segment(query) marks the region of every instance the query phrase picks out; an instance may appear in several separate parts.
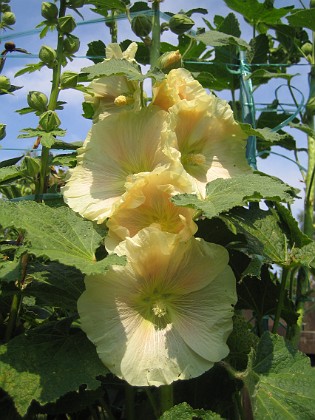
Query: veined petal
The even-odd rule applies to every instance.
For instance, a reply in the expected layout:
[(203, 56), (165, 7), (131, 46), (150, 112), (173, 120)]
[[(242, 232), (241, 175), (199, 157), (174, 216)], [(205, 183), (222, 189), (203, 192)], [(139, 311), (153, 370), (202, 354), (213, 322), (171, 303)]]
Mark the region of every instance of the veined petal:
[(232, 318), (233, 314), (233, 306), (237, 300), (235, 277), (229, 265), (219, 276), (203, 289), (182, 296), (173, 302), (172, 311), (172, 319), (174, 328), (184, 340), (189, 347), (206, 360), (216, 362), (226, 357), (229, 351), (226, 341), (233, 328)]
[(157, 285), (167, 293), (180, 295), (192, 292), (203, 288), (213, 281), (227, 266), (229, 258), (228, 253), (224, 247), (216, 244), (209, 243), (201, 239), (192, 238), (185, 242), (181, 242), (178, 235), (160, 231), (160, 230), (154, 227), (149, 227), (141, 230), (132, 238), (128, 238), (117, 247), (114, 251), (119, 255), (126, 255), (135, 272), (145, 279), (149, 289), (154, 289)]
[(172, 154), (167, 152), (168, 147), (166, 140), (168, 134), (167, 114), (154, 107), (149, 107), (138, 112), (125, 112), (107, 117), (94, 125), (83, 148), (79, 150), (78, 166), (71, 171), (69, 179), (63, 190), (64, 198), (68, 205), (83, 216), (101, 223), (113, 213), (115, 204), (119, 202), (126, 190), (125, 185), (129, 177), (144, 172), (150, 172), (163, 165), (166, 167), (179, 164), (172, 160)]
[(170, 109), (171, 119), (171, 128), (175, 131), (177, 139), (177, 147), (181, 154), (181, 161), (186, 171), (191, 175), (194, 180), (197, 191), (204, 197), (207, 183), (218, 178), (228, 178), (251, 171), (246, 159), (246, 136), (234, 119), (232, 111), (227, 102), (217, 98), (209, 94), (208, 102), (196, 100), (190, 101), (183, 100), (175, 105)]
[(92, 275), (85, 278), (86, 290), (79, 299), (78, 306), (81, 322), (81, 327), (85, 332), (90, 340), (95, 344), (98, 354), (103, 363), (116, 375), (134, 386), (157, 386), (169, 384), (176, 380), (194, 378), (212, 367), (213, 363), (197, 355), (183, 340), (176, 330), (170, 324), (163, 329), (159, 329), (151, 322), (140, 315), (135, 309), (133, 299), (137, 290), (130, 271), (124, 267), (112, 267), (114, 268), (103, 275)]

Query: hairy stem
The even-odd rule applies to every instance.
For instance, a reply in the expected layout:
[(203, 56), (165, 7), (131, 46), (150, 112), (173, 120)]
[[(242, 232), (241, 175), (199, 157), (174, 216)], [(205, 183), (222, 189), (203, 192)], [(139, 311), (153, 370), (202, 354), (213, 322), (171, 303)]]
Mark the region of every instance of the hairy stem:
[(277, 307), (274, 321), (272, 331), (272, 333), (276, 334), (278, 329), (281, 316), (281, 313), (283, 309), (284, 300), (286, 287), (287, 279), (289, 272), (288, 268), (283, 268), (281, 280), (280, 289)]
[(173, 393), (173, 388), (172, 384), (170, 385), (166, 385), (162, 386), (159, 388), (160, 394), (160, 410), (161, 414), (170, 409), (173, 407), (174, 403), (173, 398), (174, 400)]
[(160, 55), (160, 31), (161, 33), (160, 26), (160, 12), (159, 1), (153, 1), (152, 5), (152, 9), (154, 13), (153, 15), (152, 26), (152, 42), (150, 50), (150, 62), (151, 68), (155, 67), (157, 61)]
[[(48, 106), (48, 110), (56, 111), (59, 93), (61, 70), (62, 64), (63, 46), (64, 36), (62, 32), (58, 31), (58, 37), (56, 53), (57, 53), (57, 57), (55, 66), (53, 68), (52, 83), (49, 101)], [(39, 185), (37, 193), (39, 194), (39, 200), (37, 201), (42, 201), (42, 196), (47, 190), (48, 184), (47, 180), (47, 176), (49, 161), (49, 149), (43, 145), (41, 155), (41, 167), (39, 177)], [(66, 0), (60, 0), (59, 18), (65, 16), (66, 8)]]

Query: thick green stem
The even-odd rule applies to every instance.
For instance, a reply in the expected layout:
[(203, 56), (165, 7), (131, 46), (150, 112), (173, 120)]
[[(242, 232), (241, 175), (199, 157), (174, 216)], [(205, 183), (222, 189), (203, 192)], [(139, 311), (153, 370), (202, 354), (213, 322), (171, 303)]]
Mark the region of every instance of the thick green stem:
[(161, 32), (160, 27), (160, 7), (159, 5), (160, 1), (155, 0), (157, 1), (153, 1), (152, 5), (152, 9), (154, 13), (153, 15), (152, 24), (152, 42), (150, 52), (150, 62), (151, 68), (155, 67), (157, 61), (160, 55), (160, 36)]
[(283, 309), (284, 300), (286, 287), (287, 279), (289, 272), (288, 268), (283, 268), (279, 295), (274, 322), (272, 330), (272, 333), (276, 334), (278, 329), (281, 316), (281, 313)]
[[(54, 111), (57, 107), (57, 103), (60, 89), (60, 81), (63, 53), (63, 47), (64, 37), (63, 33), (59, 31), (58, 34), (57, 48), (56, 51), (57, 56), (56, 63), (53, 68), (52, 84), (48, 106), (48, 110)], [(37, 192), (40, 196), (39, 201), (41, 201), (41, 196), (46, 192), (48, 184), (47, 181), (47, 176), (49, 161), (49, 149), (43, 145), (41, 155), (41, 166), (39, 184), (38, 190)], [(59, 18), (65, 16), (66, 8), (66, 0), (60, 0)]]
[(19, 289), (13, 297), (11, 304), (10, 312), (8, 322), (6, 329), (4, 338), (6, 343), (10, 340), (15, 331), (19, 315), (20, 308), (22, 303), (22, 289), (25, 279), (27, 271), (28, 258), (28, 254), (23, 254), (20, 261), (21, 267), (21, 275), (18, 284)]
[(117, 43), (118, 41), (118, 29), (117, 22), (115, 18), (116, 14), (117, 14), (115, 10), (112, 10), (111, 12), (111, 16), (112, 20), (110, 24), (110, 28), (111, 42), (113, 43)]
[(167, 385), (159, 387), (160, 395), (160, 409), (162, 415), (165, 411), (166, 411), (172, 408), (174, 404), (173, 389), (173, 385), (171, 384), (172, 385)]

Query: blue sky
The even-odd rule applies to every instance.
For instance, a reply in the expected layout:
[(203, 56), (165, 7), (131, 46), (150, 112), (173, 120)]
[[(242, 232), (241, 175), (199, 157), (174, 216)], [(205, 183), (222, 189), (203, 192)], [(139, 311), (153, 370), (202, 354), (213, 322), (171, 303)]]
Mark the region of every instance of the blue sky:
[[(34, 139), (17, 139), (20, 130), (27, 127), (35, 128), (38, 122), (38, 118), (34, 114), (22, 115), (17, 114), (14, 110), (27, 106), (26, 97), (28, 91), (39, 90), (49, 95), (51, 75), (51, 70), (44, 68), (40, 71), (14, 78), (14, 74), (26, 64), (38, 62), (36, 58), (14, 54), (10, 54), (7, 59), (2, 73), (10, 78), (12, 84), (23, 87), (12, 95), (4, 95), (0, 97), (1, 122), (7, 124), (7, 137), (0, 143), (0, 161), (12, 157), (22, 155), (23, 151), (6, 149), (27, 149), (32, 147)], [(53, 47), (56, 46), (55, 33), (50, 33), (41, 41), (38, 33), (19, 36), (22, 31), (32, 31), (43, 19), (40, 14), (41, 0), (11, 0), (10, 4), (13, 11), (16, 15), (16, 23), (13, 31), (7, 31), (0, 33), (0, 35), (5, 37), (0, 46), (3, 50), (4, 42), (10, 40), (14, 41), (17, 47), (23, 48), (36, 55), (42, 45), (49, 45)], [(84, 139), (91, 125), (91, 121), (83, 119), (81, 105), (83, 98), (82, 93), (72, 90), (66, 90), (61, 92), (59, 99), (67, 102), (64, 111), (60, 111), (61, 127), (68, 130), (64, 141), (70, 142)], [(93, 64), (90, 60), (80, 58), (86, 54), (88, 42), (100, 39), (106, 44), (110, 41), (109, 30), (102, 22), (97, 24), (83, 25), (77, 27), (73, 34), (80, 37), (81, 47), (73, 61), (69, 63), (66, 70), (79, 71), (82, 67)], [(303, 190), (300, 173), (295, 165), (289, 161), (276, 155), (271, 155), (267, 160), (258, 160), (258, 169), (269, 174), (279, 177), (289, 184)], [(201, 7), (210, 11), (206, 18), (212, 23), (214, 15), (227, 15), (229, 11), (223, 0), (200, 0), (193, 2), (189, 0), (165, 0), (161, 5), (161, 11), (177, 12), (181, 9), (187, 10), (193, 7)], [(255, 92), (254, 97), (257, 103), (270, 103), (274, 98), (274, 89), (285, 81), (279, 79), (275, 82), (265, 85)], [(300, 73), (301, 75), (293, 79), (293, 85), (302, 91), (307, 98), (308, 89), (307, 74), (309, 66), (300, 66), (289, 69), (292, 74)], [(137, 39), (130, 33), (128, 21), (119, 21), (119, 41), (129, 38)], [(301, 7), (300, 0), (275, 0), (275, 7), (282, 7), (293, 4), (297, 9)], [(251, 28), (240, 18), (243, 39), (247, 40), (251, 39)], [(86, 20), (95, 19), (99, 17), (86, 6), (81, 10)], [(306, 147), (306, 139), (304, 135), (296, 133), (299, 147)], [(288, 97), (285, 89), (280, 89), (280, 100), (284, 102), (292, 102)], [(163, 36), (163, 40), (176, 43), (175, 37), (168, 32)], [(293, 208), (295, 215), (303, 206), (302, 199), (297, 201)], [(225, 92), (220, 92), (219, 97), (229, 100), (229, 95)], [(302, 165), (306, 165), (306, 158), (305, 153), (301, 160)], [(281, 148), (276, 152), (283, 153)], [(303, 1), (308, 6), (308, 0)], [(78, 23), (81, 19), (76, 16)], [(289, 153), (287, 157), (293, 157)], [(197, 18), (196, 13), (193, 18)], [(200, 25), (204, 26), (200, 20)]]

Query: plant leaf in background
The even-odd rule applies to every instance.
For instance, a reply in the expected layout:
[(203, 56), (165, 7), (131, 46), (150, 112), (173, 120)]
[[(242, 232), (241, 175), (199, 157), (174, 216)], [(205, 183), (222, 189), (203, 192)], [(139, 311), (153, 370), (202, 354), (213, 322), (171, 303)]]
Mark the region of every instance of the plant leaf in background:
[(101, 383), (95, 379), (97, 375), (106, 375), (108, 372), (97, 356), (95, 348), (79, 328), (70, 328), (71, 320), (67, 319), (58, 322), (47, 324), (45, 326), (34, 329), (11, 340), (8, 344), (1, 346), (0, 353), (0, 387), (12, 397), (18, 412), (21, 416), (25, 415), (32, 401), (35, 400), (42, 404), (55, 401), (69, 391), (77, 391), (82, 384), (86, 384), (88, 389), (97, 389)]
[(310, 361), (308, 357), (302, 353), (294, 349), (282, 337), (265, 332), (261, 338), (256, 351), (252, 351), (249, 360), (247, 370), (242, 374), (245, 385), (249, 392), (253, 413), (255, 420), (291, 419), (298, 420), (314, 420), (315, 390), (315, 370), (310, 365)]
[(79, 269), (84, 273), (88, 274), (105, 271), (112, 264), (122, 265), (123, 259), (115, 255), (111, 255), (100, 261), (96, 261), (95, 250), (100, 244), (105, 234), (105, 228), (96, 225), (89, 221), (84, 220), (68, 208), (64, 207), (56, 209), (34, 202), (20, 202), (16, 203), (2, 202), (0, 209), (0, 220), (3, 227), (9, 227), (13, 226), (24, 231), (27, 242), (27, 247), (30, 253), (40, 257), (46, 257), (52, 260), (56, 260), (65, 265), (74, 266)]
[(257, 173), (238, 176), (227, 179), (217, 179), (207, 184), (207, 194), (205, 199), (200, 199), (196, 196), (192, 194), (180, 194), (171, 199), (177, 205), (191, 207), (201, 211), (209, 219), (229, 210), (234, 207), (245, 205), (250, 201), (258, 201), (265, 199), (276, 201), (293, 202), (294, 189), (285, 184), (281, 181), (271, 177), (258, 175)]

